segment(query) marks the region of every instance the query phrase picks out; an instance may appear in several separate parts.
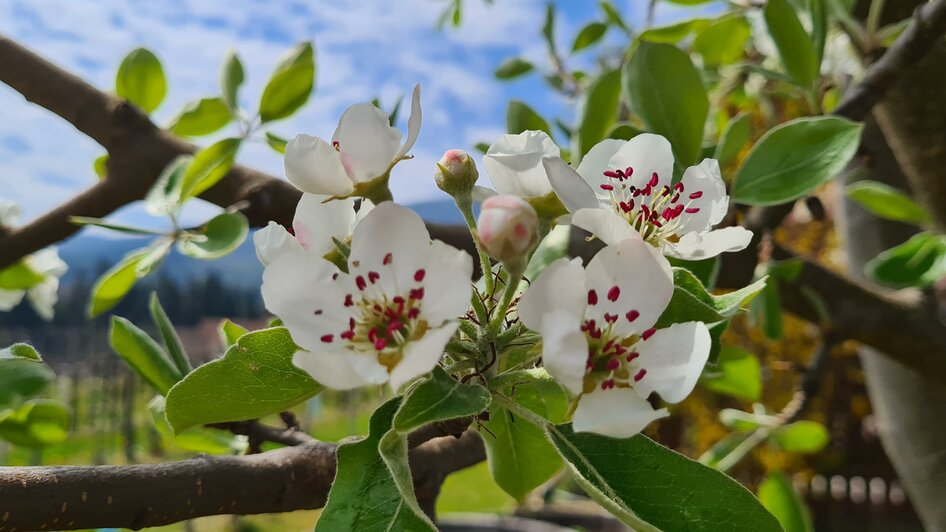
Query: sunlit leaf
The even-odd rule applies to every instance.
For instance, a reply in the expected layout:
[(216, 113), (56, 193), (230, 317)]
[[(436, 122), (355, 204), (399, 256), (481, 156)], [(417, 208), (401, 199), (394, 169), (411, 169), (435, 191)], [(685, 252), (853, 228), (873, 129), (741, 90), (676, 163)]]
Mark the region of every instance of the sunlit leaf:
[(168, 130), (180, 136), (200, 136), (212, 133), (226, 126), (233, 118), (231, 110), (221, 97), (205, 98), (189, 104), (169, 123)]
[(221, 84), (223, 99), (226, 104), (230, 109), (235, 110), (239, 108), (238, 95), (238, 91), (243, 82), (245, 77), (244, 68), (238, 55), (232, 49), (225, 58), (221, 74)]
[(118, 316), (112, 316), (109, 342), (114, 352), (124, 360), (126, 364), (161, 394), (166, 395), (168, 391), (183, 375), (175, 366), (165, 351), (146, 333), (126, 319)]
[(532, 63), (522, 58), (514, 57), (503, 62), (495, 71), (495, 76), (499, 79), (506, 80), (516, 78), (531, 72), (534, 68)]
[(599, 41), (603, 37), (607, 30), (607, 25), (600, 22), (591, 22), (584, 26), (577, 35), (573, 43), (572, 52), (575, 53), (588, 47)]
[(304, 42), (291, 50), (278, 64), (263, 92), (260, 102), (259, 114), (263, 123), (288, 117), (304, 105), (308, 100), (313, 90), (316, 71), (313, 46), (311, 42)]
[(808, 510), (803, 501), (794, 490), (789, 480), (782, 472), (774, 471), (767, 475), (758, 488), (758, 496), (760, 501), (778, 520), (786, 532), (810, 532), (814, 530)]
[(781, 60), (786, 72), (802, 87), (811, 88), (818, 73), (819, 64), (817, 52), (811, 38), (806, 32), (789, 0), (768, 0), (763, 11), (765, 22), (771, 36), (776, 45)]
[(551, 130), (545, 119), (540, 116), (536, 111), (526, 104), (517, 100), (511, 100), (508, 105), (507, 112), (507, 129), (509, 133), (516, 134), (529, 130), (537, 130), (546, 132), (550, 137), (552, 134)]
[(703, 377), (703, 383), (706, 388), (715, 392), (750, 401), (755, 401), (759, 399), (762, 389), (761, 366), (757, 357), (751, 353), (735, 347), (724, 346), (716, 362), (717, 368)]
[(904, 243), (884, 251), (866, 264), (865, 272), (876, 281), (895, 288), (916, 287), (927, 287), (946, 276), (946, 240), (941, 236), (927, 231), (914, 236)]
[(184, 173), (181, 186), (181, 194), (182, 200), (197, 196), (214, 185), (229, 172), (241, 143), (241, 138), (226, 138), (198, 151)]
[(859, 181), (849, 185), (846, 189), (847, 195), (865, 209), (881, 218), (919, 225), (928, 223), (930, 218), (926, 210), (903, 192), (880, 182), (874, 181)]
[(178, 242), (178, 248), (181, 253), (194, 258), (205, 259), (215, 259), (226, 255), (232, 252), (241, 245), (247, 236), (249, 224), (245, 216), (239, 213), (223, 213), (216, 216), (196, 230), (186, 233)]
[(118, 70), (116, 78), (116, 95), (136, 105), (146, 113), (151, 113), (160, 105), (166, 94), (167, 86), (163, 68), (157, 57), (149, 50), (142, 48), (137, 48), (129, 53), (123, 60)]

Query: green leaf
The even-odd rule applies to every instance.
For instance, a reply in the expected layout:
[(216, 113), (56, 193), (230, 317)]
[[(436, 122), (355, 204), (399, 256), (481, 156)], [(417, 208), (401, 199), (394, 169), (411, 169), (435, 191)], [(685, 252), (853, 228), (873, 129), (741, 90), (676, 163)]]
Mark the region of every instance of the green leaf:
[(138, 48), (131, 51), (123, 60), (119, 67), (116, 78), (116, 95), (136, 105), (146, 113), (151, 113), (160, 105), (166, 94), (167, 86), (163, 68), (157, 57), (150, 51), (144, 48)]
[(617, 118), (621, 92), (621, 73), (618, 69), (600, 75), (589, 87), (587, 93), (578, 110), (578, 134), (573, 137), (575, 141), (572, 151), (572, 163), (576, 165), (585, 154), (595, 145), (604, 139), (615, 124)]
[[(292, 357), (298, 349), (285, 328), (279, 327), (251, 332), (241, 337), (222, 357), (195, 369), (169, 391), (167, 395), (166, 415), (169, 422), (177, 433), (194, 425), (260, 418), (287, 409), (319, 393), (322, 387), (307, 374), (292, 364)], [(246, 392), (252, 388), (252, 395)]]
[(40, 448), (64, 441), (68, 435), (69, 414), (64, 405), (58, 401), (46, 400), (35, 400), (26, 403), (17, 408), (0, 412), (0, 438), (19, 446), (34, 448)]
[(607, 25), (600, 22), (591, 22), (586, 25), (580, 30), (575, 39), (572, 48), (572, 54), (590, 46), (597, 42), (603, 37), (607, 30)]
[(150, 246), (129, 252), (121, 261), (103, 274), (92, 287), (87, 313), (90, 318), (95, 317), (112, 308), (121, 301), (132, 288), (137, 280), (145, 276), (155, 269), (169, 253), (173, 239), (161, 238), (153, 242)]
[(811, 89), (818, 74), (819, 65), (817, 52), (811, 38), (804, 29), (794, 9), (788, 0), (768, 0), (763, 12), (764, 18), (770, 34), (773, 39), (786, 72), (801, 86), (807, 89)]
[(674, 284), (674, 291), (670, 302), (658, 321), (657, 327), (664, 327), (671, 324), (692, 321), (701, 321), (705, 323), (714, 323), (731, 317), (760, 292), (765, 287), (765, 279), (761, 279), (739, 290), (718, 296), (710, 294), (692, 272), (683, 268), (673, 268)]
[(721, 340), (723, 333), (727, 330), (731, 320), (725, 320), (720, 322), (715, 323), (708, 326), (708, 330), (710, 334), (711, 344), (708, 360), (708, 364), (716, 364), (721, 353), (722, 347)]
[(733, 182), (732, 198), (735, 202), (750, 205), (770, 205), (784, 203), (809, 194), (819, 186), (831, 179), (843, 169), (856, 152), (860, 139), (861, 125), (839, 117), (796, 118), (770, 130), (755, 144), (737, 172)]
[(751, 115), (747, 113), (742, 113), (730, 119), (723, 132), (714, 156), (722, 167), (734, 162), (744, 146), (749, 139), (751, 131)]
[(225, 58), (221, 74), (221, 84), (223, 99), (229, 109), (234, 110), (239, 109), (238, 95), (238, 91), (245, 78), (244, 68), (240, 59), (234, 50), (230, 50)]
[(828, 24), (828, 6), (824, 3), (832, 0), (808, 0), (808, 10), (811, 16), (812, 24), (811, 38), (816, 54), (816, 62), (819, 66), (822, 62), (827, 38)]
[(694, 275), (707, 290), (712, 290), (721, 267), (721, 260), (717, 257), (707, 259), (695, 260), (685, 260), (672, 257), (667, 257), (671, 266), (685, 269)]
[(37, 350), (31, 345), (24, 343), (16, 343), (6, 348), (0, 349), (0, 361), (7, 360), (12, 360), (23, 359), (38, 362), (42, 362), (42, 359)]
[(788, 478), (781, 471), (773, 471), (768, 474), (758, 488), (758, 497), (763, 506), (777, 518), (786, 532), (813, 532), (814, 528), (806, 505), (794, 490)]
[(242, 213), (228, 213), (218, 215), (194, 231), (185, 232), (178, 244), (178, 249), (182, 254), (199, 259), (216, 259), (231, 253), (242, 244), (248, 233), (248, 221)]
[(182, 205), (182, 190), (184, 178), (195, 157), (188, 155), (180, 155), (171, 161), (163, 170), (144, 198), (146, 210), (151, 214), (158, 216), (165, 216), (177, 213)]
[(7, 290), (25, 290), (33, 287), (44, 281), (45, 277), (42, 273), (36, 271), (22, 260), (1, 270), (0, 271), (0, 289)]
[(761, 367), (758, 358), (753, 354), (738, 348), (727, 346), (722, 348), (717, 361), (717, 372), (704, 376), (703, 383), (706, 388), (715, 392), (750, 401), (755, 401), (759, 399), (762, 390)]
[(606, 0), (601, 0), (599, 4), (604, 13), (609, 24), (619, 28), (628, 34), (631, 30), (624, 21), (620, 14), (610, 1)]
[(226, 138), (198, 151), (182, 177), (181, 194), (182, 201), (197, 196), (214, 185), (228, 173), (233, 164), (236, 155), (242, 140), (238, 138)]
[(539, 114), (526, 104), (517, 100), (511, 100), (508, 105), (507, 112), (507, 128), (509, 133), (516, 134), (529, 130), (537, 130), (546, 132), (550, 136), (552, 136), (551, 130), (547, 122)]
[(390, 431), (392, 419), (399, 405), (400, 397), (396, 397), (383, 404), (371, 415), (369, 436), (361, 441), (339, 445), (337, 452), (337, 473), (329, 493), (328, 499), (316, 525), (316, 532), (332, 532), (342, 530), (380, 530), (435, 531), (427, 518), (403, 498), (388, 466), (383, 459), (379, 451), (382, 437)]
[(221, 97), (205, 98), (189, 104), (172, 120), (167, 129), (177, 135), (182, 136), (200, 136), (212, 133), (229, 124), (233, 117), (230, 109)]
[(398, 432), (407, 433), (427, 424), (459, 418), (474, 416), (485, 410), (490, 405), (491, 395), (487, 389), (477, 384), (463, 384), (445, 373), (438, 365), (431, 372), (430, 376), (411, 389), (404, 399), (393, 420), (393, 428)]
[(138, 374), (161, 394), (166, 395), (169, 389), (183, 377), (182, 373), (176, 368), (170, 358), (158, 344), (148, 335), (125, 318), (112, 316), (109, 342), (114, 352), (125, 361), (128, 366)]
[(663, 26), (651, 28), (646, 30), (639, 35), (639, 40), (655, 43), (675, 44), (689, 36), (692, 33), (698, 32), (709, 24), (709, 19), (700, 18), (686, 20)]
[(542, 32), (549, 50), (553, 50), (555, 47), (555, 42), (554, 29), (556, 13), (554, 4), (550, 1), (546, 5), (546, 9)]
[(946, 239), (931, 232), (923, 232), (912, 237), (904, 243), (884, 251), (866, 264), (865, 269), (868, 276), (878, 282), (895, 288), (916, 287), (927, 287), (946, 276)]
[(704, 65), (710, 67), (731, 64), (740, 60), (745, 54), (745, 45), (751, 34), (750, 25), (743, 16), (738, 14), (725, 16), (711, 23), (700, 30), (693, 42), (692, 49), (703, 57)]
[(629, 140), (644, 132), (628, 122), (620, 122), (615, 124), (606, 137), (610, 139)]
[(705, 452), (699, 457), (698, 462), (708, 467), (716, 469), (718, 465), (721, 461), (735, 450), (746, 440), (751, 436), (752, 432), (735, 432), (729, 434), (714, 444)]
[(664, 0), (670, 3), (679, 5), (688, 6), (693, 6), (707, 3), (714, 0)]
[(179, 337), (171, 322), (160, 303), (156, 292), (152, 292), (149, 302), (149, 311), (155, 326), (162, 338), (168, 354), (176, 367), (180, 375), (187, 375), (193, 368)]
[(865, 209), (878, 216), (885, 219), (920, 225), (930, 222), (929, 214), (918, 204), (903, 192), (880, 182), (864, 180), (850, 184), (846, 189), (847, 195)]
[(504, 80), (513, 79), (526, 74), (534, 70), (534, 67), (532, 63), (524, 59), (517, 57), (513, 57), (503, 62), (495, 71), (495, 77)]
[(109, 155), (107, 153), (96, 158), (93, 163), (93, 167), (96, 174), (100, 180), (104, 179), (107, 175), (107, 164), (109, 159)]
[(539, 274), (554, 261), (567, 256), (571, 230), (569, 225), (556, 225), (549, 233), (539, 244), (529, 261), (523, 275), (524, 279), (531, 280), (536, 279)]
[(830, 440), (829, 432), (825, 426), (817, 422), (804, 420), (795, 422), (778, 428), (772, 435), (772, 439), (783, 451), (801, 453), (815, 453), (820, 451), (827, 445)]
[(212, 430), (194, 427), (175, 435), (165, 416), (165, 398), (157, 395), (148, 405), (148, 409), (155, 428), (163, 440), (180, 448), (189, 451), (207, 454), (239, 454), (246, 450), (247, 443), (223, 432), (218, 430)]
[(280, 61), (265, 88), (260, 101), (259, 115), (263, 123), (285, 118), (291, 115), (305, 104), (309, 98), (314, 86), (316, 69), (315, 64), (313, 47), (311, 42), (305, 42), (296, 46)]
[(26, 344), (13, 344), (15, 345), (0, 352), (4, 354), (0, 358), (0, 407), (11, 405), (38, 395), (44, 391), (51, 382), (55, 379), (55, 375), (49, 367), (23, 354), (27, 350), (21, 346)]
[(247, 329), (235, 323), (228, 319), (223, 319), (218, 326), (218, 334), (221, 340), (222, 345), (228, 348), (237, 342), (241, 337), (249, 332)]
[(570, 424), (549, 428), (549, 436), (564, 459), (570, 464), (578, 482), (591, 497), (628, 525), (639, 530), (692, 530), (729, 532), (733, 530), (780, 531), (781, 527), (752, 494), (734, 480), (723, 474), (664, 447), (641, 435), (626, 439), (614, 439), (591, 433), (575, 433)]
[(288, 141), (283, 138), (278, 136), (272, 132), (266, 131), (265, 134), (265, 139), (267, 143), (272, 149), (281, 154), (285, 154), (286, 148)]
[(678, 167), (686, 167), (693, 164), (700, 152), (704, 125), (708, 114), (709, 104), (706, 92), (699, 74), (689, 59), (688, 55), (673, 45), (646, 42), (641, 42), (625, 66), (623, 83), (625, 87), (627, 100), (646, 125), (648, 130), (666, 137), (672, 146)]

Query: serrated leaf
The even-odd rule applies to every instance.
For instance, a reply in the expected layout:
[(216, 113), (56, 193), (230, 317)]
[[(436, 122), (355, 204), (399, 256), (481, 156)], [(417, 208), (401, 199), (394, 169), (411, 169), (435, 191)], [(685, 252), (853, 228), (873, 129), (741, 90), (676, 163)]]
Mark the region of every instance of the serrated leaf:
[(847, 186), (846, 191), (848, 197), (873, 214), (885, 219), (918, 225), (928, 223), (930, 218), (926, 210), (903, 192), (880, 182), (874, 181), (858, 181)]
[(878, 282), (895, 288), (918, 287), (927, 287), (946, 276), (946, 241), (942, 236), (929, 232), (923, 232), (912, 237), (904, 243), (884, 251), (866, 264), (865, 269), (868, 276)]
[(147, 275), (157, 267), (167, 255), (174, 240), (162, 238), (157, 240), (147, 247), (131, 251), (117, 264), (105, 272), (92, 287), (87, 313), (89, 317), (95, 317), (112, 308), (121, 301), (139, 279)]
[(162, 338), (166, 349), (179, 373), (182, 376), (188, 374), (193, 368), (180, 339), (170, 320), (161, 305), (156, 292), (152, 292), (149, 302), (149, 311), (155, 326)]
[(716, 295), (710, 294), (692, 272), (682, 268), (673, 268), (674, 284), (674, 291), (670, 302), (658, 321), (657, 327), (664, 327), (671, 324), (692, 321), (701, 321), (705, 323), (714, 323), (730, 317), (736, 313), (765, 287), (766, 279), (761, 279), (739, 290), (722, 295)]
[(308, 100), (314, 87), (316, 67), (314, 57), (314, 50), (311, 42), (304, 42), (289, 51), (277, 66), (265, 88), (261, 97), (259, 110), (260, 118), (263, 123), (288, 117), (304, 105)]
[(809, 194), (839, 173), (855, 154), (860, 141), (861, 125), (842, 118), (826, 117), (800, 118), (782, 124), (768, 131), (754, 146), (738, 170), (733, 183), (732, 198), (735, 202), (750, 205), (770, 205), (784, 203)]
[(241, 142), (240, 138), (228, 138), (219, 141), (197, 152), (182, 177), (181, 194), (182, 201), (197, 196), (214, 185), (227, 174), (232, 166)]
[(607, 30), (607, 25), (600, 22), (590, 22), (582, 28), (576, 36), (572, 46), (572, 53), (580, 51), (596, 43), (603, 37)]
[(0, 412), (0, 438), (19, 446), (34, 448), (40, 448), (64, 441), (68, 435), (69, 419), (69, 414), (64, 405), (58, 401), (46, 400), (34, 400), (26, 403), (16, 408)]
[(794, 9), (788, 0), (768, 0), (763, 11), (763, 15), (770, 35), (775, 43), (778, 53), (786, 72), (801, 86), (807, 89), (812, 88), (819, 68), (817, 51), (810, 37), (804, 29)]
[(619, 69), (601, 74), (589, 87), (587, 93), (578, 110), (578, 134), (573, 136), (572, 163), (576, 165), (585, 154), (595, 145), (604, 139), (615, 124), (617, 118), (621, 92), (621, 73)]
[(495, 70), (495, 77), (499, 79), (506, 80), (517, 78), (534, 70), (534, 67), (532, 63), (522, 58), (514, 57), (506, 60)]
[(442, 368), (436, 366), (431, 372), (430, 376), (411, 389), (402, 402), (393, 420), (393, 428), (400, 433), (408, 433), (426, 424), (477, 415), (490, 405), (491, 395), (487, 389), (475, 383), (463, 384), (446, 374)]
[(244, 68), (240, 59), (234, 50), (230, 50), (225, 58), (221, 74), (221, 84), (223, 99), (227, 106), (232, 110), (236, 110), (239, 108), (238, 95), (238, 91), (243, 82), (245, 77)]
[(758, 497), (760, 501), (778, 520), (786, 532), (812, 532), (814, 528), (808, 510), (803, 501), (794, 490), (788, 478), (781, 471), (773, 471), (768, 474), (758, 488)]
[(116, 78), (116, 95), (136, 105), (146, 113), (151, 113), (160, 105), (166, 95), (167, 85), (162, 65), (156, 56), (150, 51), (144, 48), (137, 48), (129, 53), (123, 60), (118, 70)]
[(799, 453), (816, 453), (822, 450), (830, 440), (830, 436), (826, 427), (818, 422), (802, 420), (780, 427), (773, 432), (771, 438), (783, 451)]
[(112, 316), (109, 342), (113, 351), (124, 360), (126, 364), (161, 394), (166, 395), (169, 389), (182, 378), (183, 374), (176, 368), (167, 354), (152, 338), (125, 318)]
[[(169, 423), (178, 432), (193, 426), (203, 424), (254, 419), (282, 411), (319, 393), (322, 387), (307, 374), (292, 364), (292, 357), (298, 349), (285, 328), (279, 327), (251, 332), (241, 337), (222, 357), (195, 369), (171, 389), (167, 395), (166, 413)], [(253, 389), (254, 393), (248, 394), (247, 389)]]
[(639, 530), (690, 530), (730, 532), (734, 530), (781, 531), (779, 523), (743, 486), (725, 475), (662, 446), (639, 434), (629, 439), (614, 439), (591, 433), (577, 433), (567, 424), (549, 428), (549, 437), (575, 474), (576, 479), (591, 497), (628, 525)]
[(241, 245), (247, 236), (249, 224), (245, 216), (240, 213), (228, 213), (218, 214), (195, 231), (188, 231), (178, 242), (178, 249), (182, 254), (199, 259), (216, 259), (231, 253)]
[(553, 136), (551, 130), (547, 122), (538, 113), (525, 103), (517, 100), (511, 100), (508, 105), (507, 112), (507, 129), (510, 134), (517, 134), (529, 130), (537, 130), (546, 132), (549, 136)]
[(200, 136), (212, 133), (226, 126), (233, 118), (231, 110), (221, 97), (205, 98), (189, 104), (172, 120), (167, 129), (179, 136)]
[(749, 401), (755, 401), (759, 399), (762, 389), (761, 366), (757, 357), (747, 351), (734, 347), (727, 346), (722, 348), (716, 363), (716, 370), (704, 376), (703, 383), (706, 388), (712, 391)]

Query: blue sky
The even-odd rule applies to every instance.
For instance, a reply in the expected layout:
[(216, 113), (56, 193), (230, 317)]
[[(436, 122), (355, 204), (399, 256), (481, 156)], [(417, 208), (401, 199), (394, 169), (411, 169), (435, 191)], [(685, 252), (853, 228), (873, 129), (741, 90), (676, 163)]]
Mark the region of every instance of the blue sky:
[[(534, 74), (511, 83), (496, 82), (492, 72), (506, 58), (518, 54), (545, 65), (545, 48), (540, 36), (545, 0), (496, 0), (492, 8), (477, 0), (464, 1), (464, 26), (437, 31), (435, 22), (445, 3), (441, 0), (318, 0), (296, 1), (250, 0), (8, 0), (0, 3), (0, 31), (103, 89), (113, 88), (115, 71), (125, 53), (138, 45), (150, 48), (162, 59), (169, 81), (169, 95), (154, 116), (163, 125), (189, 101), (218, 94), (218, 71), (227, 50), (235, 48), (243, 60), (249, 77), (239, 97), (246, 107), (254, 110), (261, 90), (280, 55), (295, 43), (309, 39), (316, 43), (318, 64), (317, 87), (308, 105), (291, 119), (274, 124), (272, 130), (287, 139), (300, 132), (329, 137), (345, 107), (378, 96), (387, 107), (418, 83), (423, 84), (424, 125), (411, 161), (400, 164), (392, 181), (396, 199), (407, 203), (437, 198), (441, 194), (432, 183), (432, 167), (444, 150), (457, 147), (470, 150), (477, 141), (490, 142), (505, 131), (505, 105), (511, 97), (528, 101), (546, 115), (570, 119), (573, 103), (553, 96)], [(23, 205), (25, 220), (32, 219), (95, 182), (91, 163), (103, 150), (57, 117), (29, 103), (8, 87), (0, 85), (0, 107), (5, 113), (0, 125), (0, 191)], [(567, 48), (580, 26), (602, 17), (596, 0), (561, 0), (556, 33)], [(282, 177), (282, 157), (259, 142), (243, 148), (238, 161)], [(630, 22), (640, 22), (647, 0), (619, 0), (614, 2)], [(155, 225), (137, 204), (119, 211), (116, 219)], [(199, 222), (217, 209), (198, 201), (185, 212), (185, 223)], [(686, 10), (661, 4), (657, 19), (659, 23), (686, 16)], [(576, 66), (589, 61), (580, 55), (574, 59)], [(607, 38), (621, 42), (614, 29)]]

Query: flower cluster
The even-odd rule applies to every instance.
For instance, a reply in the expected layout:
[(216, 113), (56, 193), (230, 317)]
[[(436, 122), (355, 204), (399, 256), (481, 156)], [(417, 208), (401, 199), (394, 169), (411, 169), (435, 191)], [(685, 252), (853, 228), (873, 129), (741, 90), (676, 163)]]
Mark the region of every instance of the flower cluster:
[[(716, 162), (707, 158), (674, 181), (671, 145), (659, 135), (641, 134), (629, 141), (606, 140), (591, 149), (575, 169), (567, 164), (551, 138), (538, 130), (503, 136), (486, 153), (483, 164), (496, 191), (473, 185), (479, 176), (471, 156), (455, 149), (447, 152), (433, 173), (438, 186), (453, 197), (469, 225), (483, 271), (490, 271), (481, 285), (472, 285), (473, 261), (469, 253), (432, 239), (420, 216), (392, 201), (387, 179), (393, 165), (407, 157), (421, 126), (420, 91), (416, 88), (406, 142), (381, 111), (365, 103), (345, 110), (331, 142), (300, 134), (287, 146), (286, 171), (290, 181), (304, 191), (290, 230), (273, 223), (254, 236), (259, 258), (265, 267), (262, 291), (266, 307), (280, 318), (299, 347), (293, 362), (327, 387), (343, 389), (387, 383), (396, 391), (441, 363), (455, 378), (488, 380), (497, 376), (497, 360), (512, 335), (533, 331), (541, 337), (541, 354), (525, 363), (542, 367), (573, 395), (573, 429), (620, 437), (634, 436), (653, 420), (666, 416), (668, 410), (651, 406), (655, 393), (668, 404), (682, 401), (694, 388), (711, 351), (710, 333), (703, 322), (664, 323), (661, 319), (674, 294), (673, 274), (666, 256), (696, 260), (745, 248), (752, 234), (739, 227), (714, 228), (728, 215), (728, 196)], [(518, 282), (536, 246), (555, 223), (570, 223), (587, 230), (606, 244), (584, 267), (578, 259), (556, 259), (526, 283)], [(478, 221), (473, 219), (470, 197), (482, 202)], [(505, 265), (505, 273), (494, 272), (490, 258)], [(355, 195), (364, 198), (356, 208)]]

